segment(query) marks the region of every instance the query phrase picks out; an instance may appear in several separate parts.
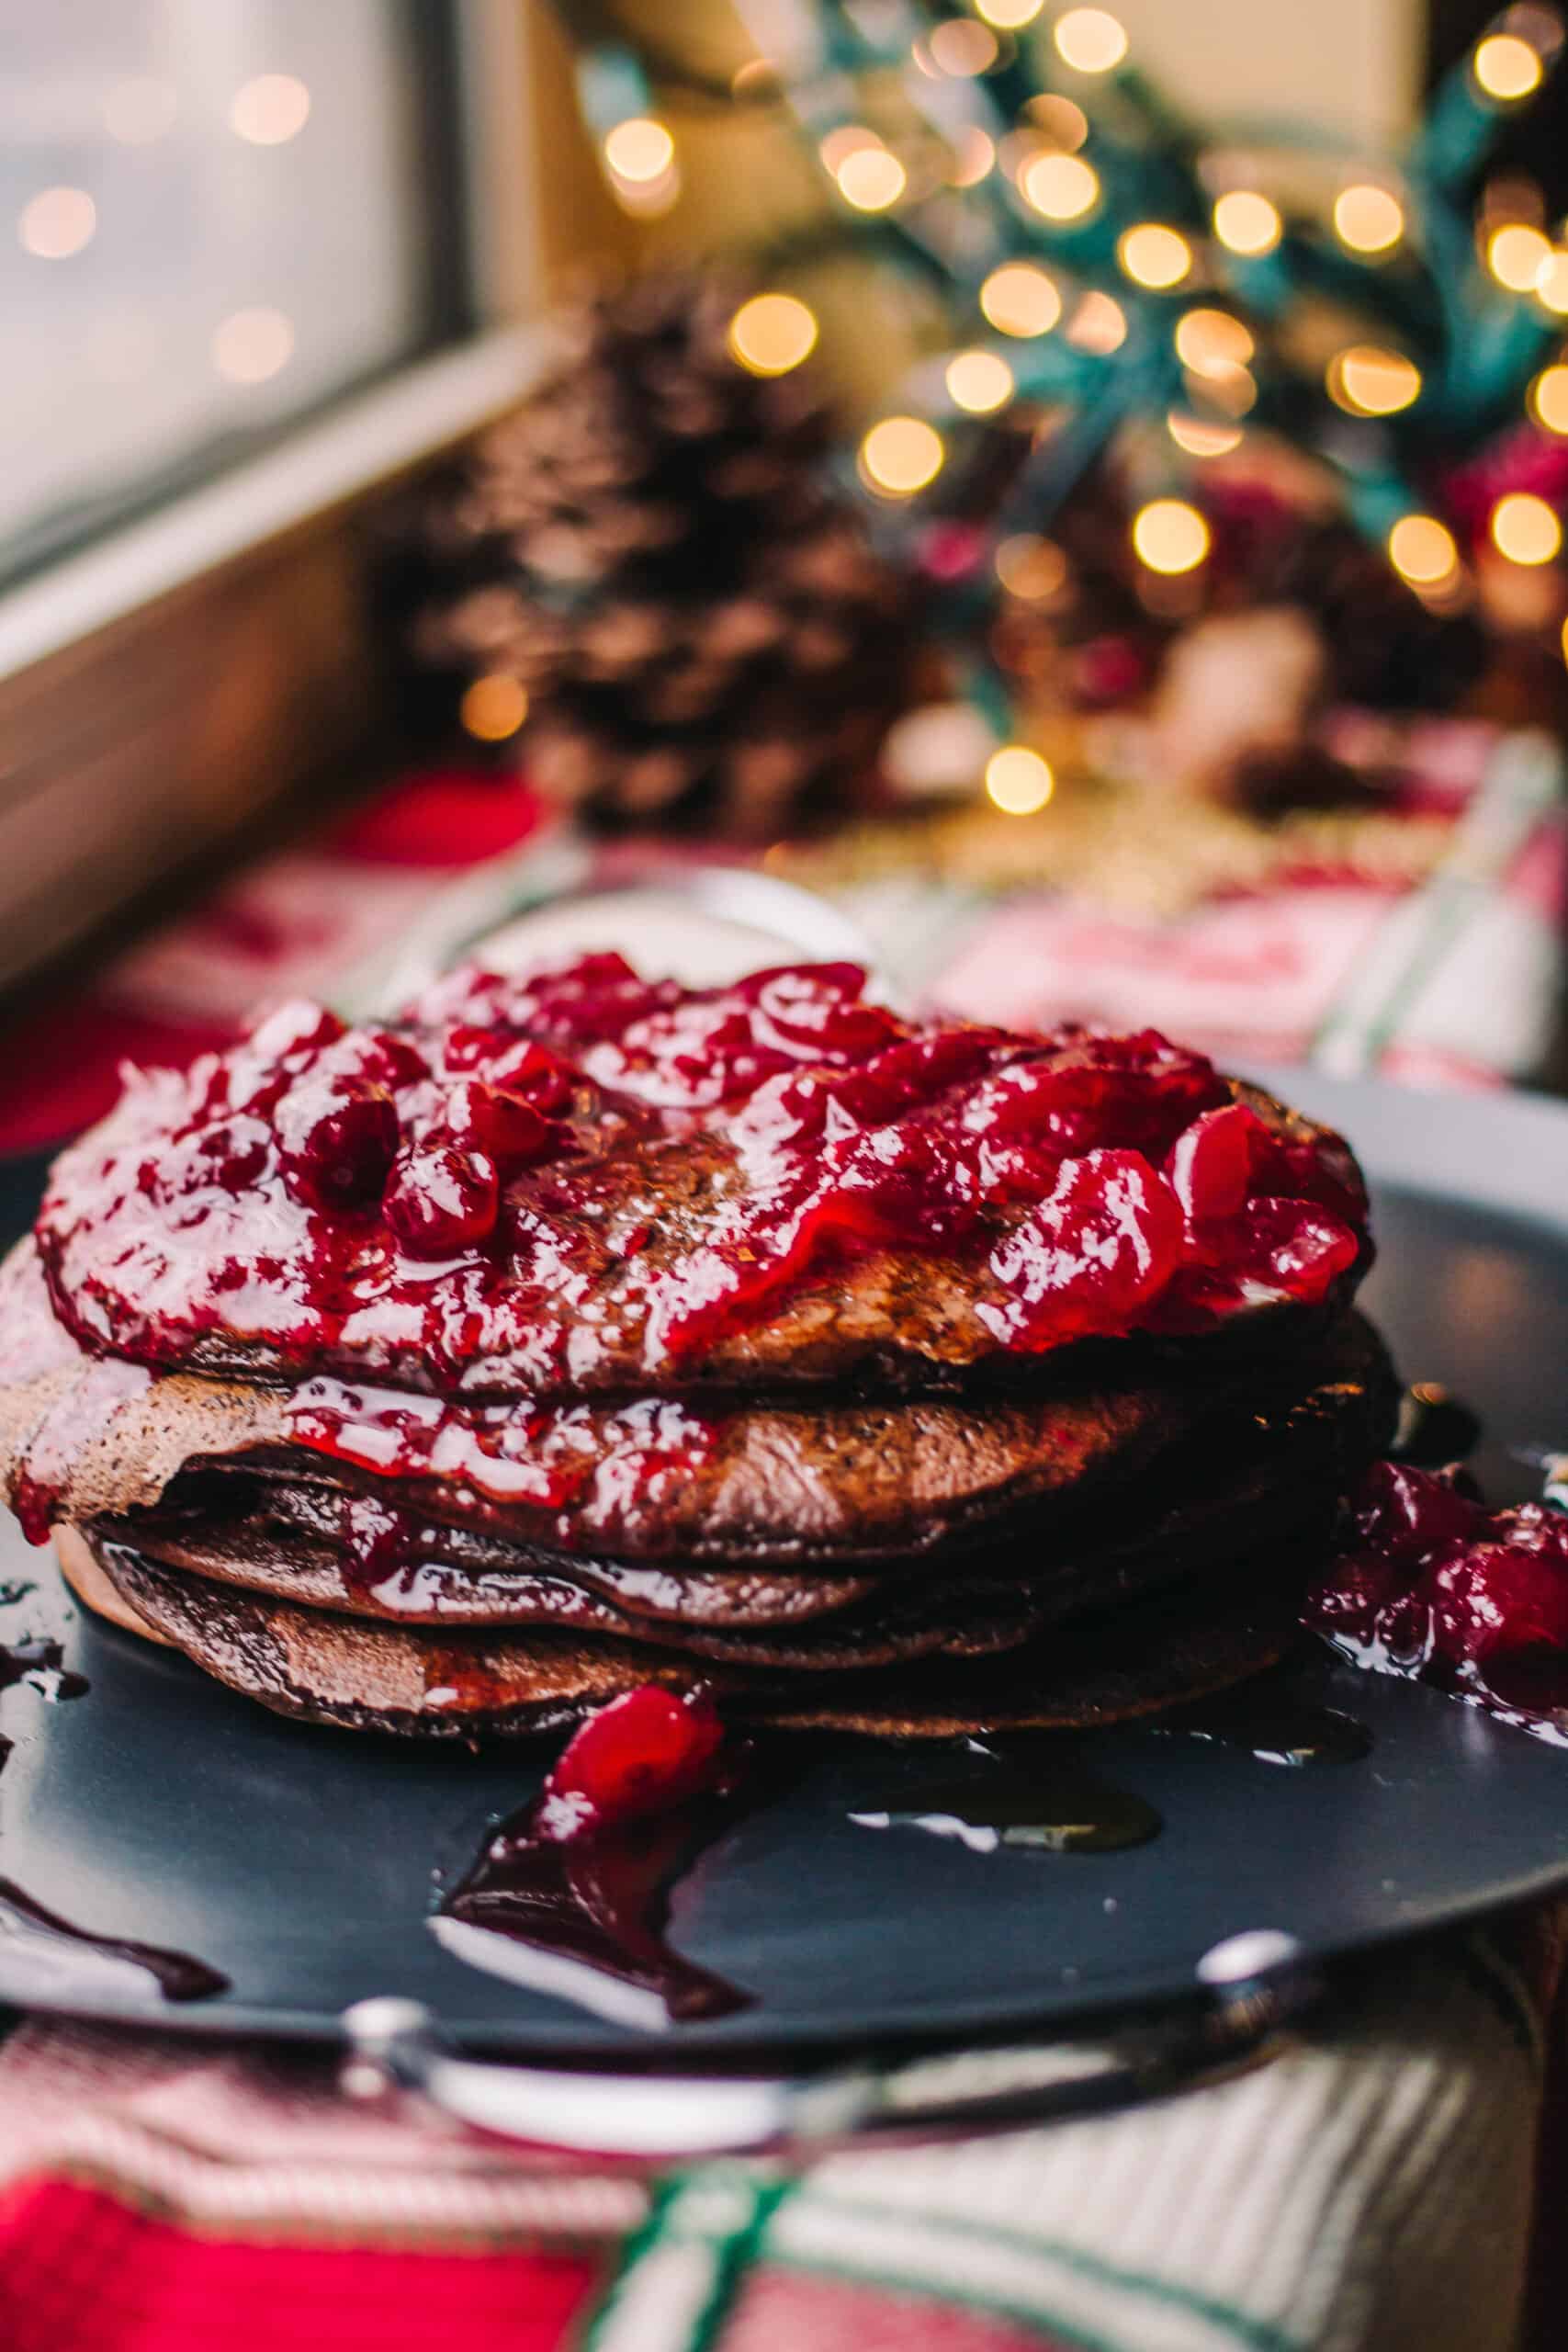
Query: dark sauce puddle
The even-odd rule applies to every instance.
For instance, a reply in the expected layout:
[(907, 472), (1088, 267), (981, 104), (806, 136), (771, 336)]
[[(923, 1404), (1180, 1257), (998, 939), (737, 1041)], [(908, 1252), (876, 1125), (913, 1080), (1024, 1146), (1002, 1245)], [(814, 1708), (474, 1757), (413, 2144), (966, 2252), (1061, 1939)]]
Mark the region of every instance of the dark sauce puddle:
[(664, 1812), (589, 1837), (564, 1841), (538, 1834), (534, 1803), (499, 1826), (431, 1921), (433, 1930), (446, 1948), (469, 1963), (644, 2027), (716, 2019), (751, 2007), (753, 1996), (682, 1957), (666, 1939), (671, 1899), (681, 1880), (723, 1832), (761, 1800), (754, 1779), (728, 1792), (700, 1794)]
[[(0, 1876), (0, 1955), (9, 1936), (24, 1940), (30, 1956), (47, 1949), (52, 1979), (65, 1994), (77, 1983), (85, 1993), (94, 1988), (89, 1962), (94, 1957), (125, 1961), (144, 1972), (167, 2001), (186, 2002), (209, 1998), (228, 1989), (231, 1979), (194, 1956), (172, 1949), (98, 1934), (77, 1926), (43, 1905), (10, 1879)], [(85, 1696), (90, 1688), (87, 1677), (64, 1668), (62, 1644), (52, 1636), (39, 1636), (0, 1646), (0, 1690), (25, 1686), (51, 1704)], [(0, 1605), (21, 1599), (31, 1586), (0, 1586)], [(13, 1750), (14, 1742), (0, 1734), (0, 1770)]]
[(228, 1989), (230, 1979), (198, 1960), (185, 1953), (129, 1939), (97, 1935), (73, 1925), (44, 1906), (8, 1879), (0, 1878), (0, 1952), (8, 1933), (23, 1932), (33, 1949), (42, 1940), (49, 1948), (51, 1965), (57, 1962), (62, 1991), (70, 1989), (73, 1971), (90, 1986), (91, 1979), (80, 1966), (81, 1955), (92, 1955), (125, 1961), (148, 1973), (165, 1999), (182, 2002), (209, 1998)]
[(0, 1690), (24, 1684), (51, 1704), (84, 1696), (90, 1687), (86, 1677), (62, 1668), (63, 1651), (60, 1641), (51, 1637), (37, 1637), (8, 1645), (0, 1644)]

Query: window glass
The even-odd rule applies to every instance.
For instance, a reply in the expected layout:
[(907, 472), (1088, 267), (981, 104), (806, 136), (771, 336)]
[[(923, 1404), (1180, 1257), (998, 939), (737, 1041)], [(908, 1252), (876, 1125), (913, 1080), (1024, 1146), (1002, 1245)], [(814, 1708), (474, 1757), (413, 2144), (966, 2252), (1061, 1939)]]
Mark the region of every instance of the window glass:
[(448, 127), (434, 118), (446, 82), (420, 19), (447, 16), (385, 0), (51, 0), (6, 10), (0, 35), (0, 578), (15, 577), (130, 510), (231, 462), (326, 399), (438, 340), (439, 321), (453, 314), (428, 271)]

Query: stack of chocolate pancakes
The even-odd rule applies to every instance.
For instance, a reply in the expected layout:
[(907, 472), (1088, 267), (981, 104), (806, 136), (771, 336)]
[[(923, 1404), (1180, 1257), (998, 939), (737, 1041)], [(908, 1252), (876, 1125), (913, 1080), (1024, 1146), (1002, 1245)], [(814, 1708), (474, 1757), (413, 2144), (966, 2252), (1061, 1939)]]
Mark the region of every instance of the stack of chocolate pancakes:
[(462, 1737), (548, 1729), (639, 1683), (705, 1684), (743, 1717), (907, 1734), (1099, 1720), (1150, 1710), (1236, 1679), (1281, 1654), (1342, 1491), (1388, 1441), (1396, 1391), (1381, 1343), (1349, 1304), (1371, 1255), (1362, 1184), (1345, 1143), (1151, 1033), (1024, 1035), (894, 1015), (846, 965), (781, 968), (705, 992), (641, 978), (616, 956), (522, 977), (465, 968), (380, 1027), (350, 1029), (316, 1005), (291, 1004), (188, 1072), (132, 1076), (118, 1110), (58, 1162), (35, 1229), (0, 1274), (0, 1459), (13, 1507), (91, 1605), (279, 1711), (351, 1727)]

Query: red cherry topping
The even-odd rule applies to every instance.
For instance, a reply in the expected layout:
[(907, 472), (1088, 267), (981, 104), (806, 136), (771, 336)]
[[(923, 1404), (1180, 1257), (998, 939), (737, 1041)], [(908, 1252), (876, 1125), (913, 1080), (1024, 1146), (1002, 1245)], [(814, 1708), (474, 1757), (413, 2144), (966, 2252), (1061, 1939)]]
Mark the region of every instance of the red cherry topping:
[(444, 1125), (460, 1151), (488, 1153), (504, 1175), (551, 1158), (571, 1140), (566, 1130), (524, 1101), (474, 1080), (461, 1080), (446, 1097)]
[(673, 1807), (714, 1784), (724, 1736), (722, 1721), (706, 1693), (678, 1694), (646, 1684), (620, 1696), (587, 1717), (573, 1735), (544, 1782), (537, 1821), (541, 1834), (558, 1839), (576, 1838)]
[(1440, 1476), (1392, 1462), (1381, 1462), (1369, 1468), (1351, 1507), (1356, 1545), (1398, 1566), (1417, 1566), (1442, 1547), (1464, 1542), (1483, 1526), (1485, 1515), (1482, 1508)]
[(520, 977), (471, 967), (427, 989), (396, 1025), (348, 1029), (319, 1004), (282, 1006), (231, 1053), (138, 1080), (112, 1125), (62, 1159), (38, 1225), (38, 1240), (58, 1313), (84, 1346), (174, 1366), (216, 1337), (261, 1360), (422, 1388), (518, 1377), (537, 1389), (657, 1371), (758, 1323), (794, 1287), (876, 1251), (942, 1253), (995, 1341), (1023, 1355), (1098, 1333), (1201, 1331), (1244, 1308), (1325, 1298), (1365, 1255), (1364, 1212), (1353, 1163), (1334, 1137), (1278, 1138), (1204, 1060), (1148, 1030), (1116, 1037), (1069, 1025), (1042, 1038), (896, 1013), (866, 1001), (855, 965), (778, 967), (716, 989), (645, 980), (611, 954)]
[(345, 1208), (375, 1201), (381, 1193), (399, 1146), (397, 1112), (388, 1092), (362, 1080), (328, 1078), (311, 1072), (295, 1082), (278, 1100), (273, 1114), (287, 1181), (298, 1197), (323, 1209)]
[(1269, 1142), (1268, 1132), (1255, 1114), (1242, 1103), (1235, 1102), (1202, 1114), (1179, 1136), (1168, 1155), (1168, 1173), (1188, 1219), (1198, 1222), (1234, 1217), (1244, 1207), (1258, 1155)]
[(1348, 1554), (1327, 1569), (1307, 1600), (1306, 1621), (1359, 1662), (1423, 1678), (1476, 1698), (1518, 1720), (1562, 1737), (1568, 1703), (1568, 1514), (1535, 1504), (1490, 1512), (1469, 1490), (1466, 1474), (1455, 1467), (1435, 1474), (1385, 1462), (1369, 1471), (1350, 1507)]
[(1053, 1194), (1028, 1214), (991, 1257), (991, 1270), (1012, 1296), (1004, 1308), (981, 1307), (982, 1315), (1013, 1345), (1036, 1351), (1091, 1334), (1112, 1334), (1127, 1329), (1168, 1280), (1179, 1261), (1182, 1238), (1181, 1209), (1166, 1180), (1136, 1151), (1105, 1150), (1065, 1162)]
[(407, 1252), (418, 1258), (439, 1259), (454, 1256), (484, 1241), (495, 1227), (499, 1206), (499, 1173), (494, 1161), (482, 1151), (463, 1151), (452, 1146), (434, 1145), (415, 1148), (399, 1156), (383, 1204), (387, 1221)]

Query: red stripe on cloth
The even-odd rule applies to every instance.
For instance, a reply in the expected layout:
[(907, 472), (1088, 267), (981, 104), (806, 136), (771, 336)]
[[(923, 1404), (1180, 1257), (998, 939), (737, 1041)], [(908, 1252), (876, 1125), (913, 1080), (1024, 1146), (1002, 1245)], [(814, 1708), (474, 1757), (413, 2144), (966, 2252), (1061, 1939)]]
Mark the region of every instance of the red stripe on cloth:
[(138, 2213), (102, 2190), (66, 2181), (23, 2181), (0, 2199), (0, 2344), (6, 2352), (558, 2352), (599, 2279), (597, 2266), (581, 2256), (524, 2251), (458, 2254), (287, 2245), (192, 2237), (166, 2222)]
[(503, 853), (536, 830), (546, 811), (537, 796), (520, 780), (465, 771), (439, 771), (410, 778), (353, 810), (333, 824), (326, 842), (336, 853), (366, 862), (459, 869)]

